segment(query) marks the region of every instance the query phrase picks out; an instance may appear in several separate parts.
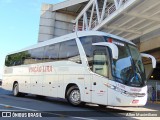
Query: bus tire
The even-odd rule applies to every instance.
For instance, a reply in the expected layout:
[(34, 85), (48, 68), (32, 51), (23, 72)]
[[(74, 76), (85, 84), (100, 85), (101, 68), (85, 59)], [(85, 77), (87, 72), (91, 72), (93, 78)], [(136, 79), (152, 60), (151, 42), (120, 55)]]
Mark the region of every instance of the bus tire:
[(36, 94), (36, 98), (41, 99), (45, 99), (46, 97), (47, 96), (37, 95)]
[(79, 106), (83, 104), (83, 102), (81, 102), (80, 90), (79, 89), (77, 86), (73, 86), (69, 88), (67, 92), (67, 101), (73, 106)]
[(105, 107), (106, 109), (106, 105), (99, 105), (99, 107), (104, 109)]
[(18, 83), (15, 83), (13, 86), (13, 95), (17, 97), (20, 96), (19, 90), (19, 86)]

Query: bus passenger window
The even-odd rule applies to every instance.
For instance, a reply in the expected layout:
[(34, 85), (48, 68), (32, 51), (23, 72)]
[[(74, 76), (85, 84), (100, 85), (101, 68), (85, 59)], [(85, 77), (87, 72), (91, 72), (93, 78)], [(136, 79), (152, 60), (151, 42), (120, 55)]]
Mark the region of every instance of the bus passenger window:
[(71, 61), (76, 63), (81, 64), (81, 61), (79, 52), (78, 47), (75, 40), (69, 40), (71, 41), (66, 41), (61, 43), (59, 54), (59, 60), (64, 60)]
[(22, 58), (23, 65), (32, 64), (32, 60), (31, 55), (32, 51), (30, 50), (24, 52), (24, 56)]
[(40, 47), (42, 48), (38, 48), (31, 50), (31, 64), (42, 63), (43, 62), (43, 58), (44, 54), (43, 55), (44, 51), (44, 47)]
[(57, 61), (58, 59), (59, 43), (58, 45), (58, 43), (56, 44), (50, 45), (45, 47), (44, 58), (45, 63), (46, 62)]

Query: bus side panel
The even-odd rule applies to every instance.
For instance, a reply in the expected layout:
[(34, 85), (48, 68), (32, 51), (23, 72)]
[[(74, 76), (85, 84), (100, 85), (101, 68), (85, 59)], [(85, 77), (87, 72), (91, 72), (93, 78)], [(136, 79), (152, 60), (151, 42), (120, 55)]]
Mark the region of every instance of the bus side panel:
[(26, 93), (30, 93), (30, 75), (29, 70), (30, 66), (26, 65), (22, 65), (24, 66), (18, 66), (13, 68), (14, 71), (13, 72), (14, 75), (17, 75), (16, 79), (13, 81), (17, 81), (19, 85), (19, 92)]
[(45, 76), (41, 75), (34, 75), (36, 76), (31, 76), (30, 81), (31, 81), (30, 88), (32, 94), (42, 95), (42, 85), (43, 77)]
[[(91, 102), (91, 98), (92, 94), (91, 87), (92, 75), (86, 74), (85, 77), (85, 85), (84, 83), (85, 87), (84, 85), (85, 90), (84, 88), (84, 94), (82, 95), (82, 99), (86, 102)], [(87, 73), (87, 72), (86, 71), (86, 73)]]
[(2, 86), (4, 89), (12, 91), (13, 89), (14, 83), (17, 82), (18, 82), (19, 88), (19, 92), (28, 93), (30, 92), (30, 76), (28, 70), (28, 66), (17, 66), (13, 67), (5, 67), (4, 70), (5, 72), (3, 76), (3, 81), (2, 85), (4, 86)]
[(81, 100), (84, 101), (83, 97), (84, 99), (83, 94), (84, 96), (84, 75), (83, 74), (79, 75), (75, 74), (70, 74), (72, 75), (64, 75), (64, 82), (65, 88), (66, 88), (68, 84), (73, 84), (77, 85), (78, 89), (79, 88), (81, 95)]
[(65, 91), (64, 82), (64, 78), (63, 74), (58, 74), (58, 78), (57, 91), (58, 92), (57, 97), (61, 98), (65, 98)]
[(6, 76), (3, 76), (2, 84), (2, 88), (6, 90), (12, 91), (13, 85), (13, 80), (14, 78), (13, 77), (9, 75), (4, 75)]
[(14, 69), (15, 68), (7, 67), (5, 65), (4, 70), (2, 82), (2, 88), (6, 90), (12, 91), (13, 85), (13, 84), (15, 77), (13, 77), (13, 73)]
[(45, 74), (44, 76), (43, 83), (42, 88), (43, 86), (43, 95), (46, 96), (57, 97), (57, 96), (58, 84), (57, 86), (58, 82), (58, 75), (54, 74), (53, 75), (51, 74)]
[(66, 89), (69, 84), (72, 85), (70, 84), (74, 85), (74, 84), (78, 86), (82, 94), (84, 93), (84, 82), (85, 78), (84, 73), (84, 66), (83, 68), (82, 64), (78, 64), (70, 61), (61, 61), (56, 64), (60, 66), (58, 68), (57, 66), (58, 82), (58, 97), (61, 98), (65, 98)]
[(17, 77), (17, 79), (19, 86), (19, 92), (28, 93), (30, 93), (30, 76), (26, 76), (28, 75), (25, 76), (21, 76)]

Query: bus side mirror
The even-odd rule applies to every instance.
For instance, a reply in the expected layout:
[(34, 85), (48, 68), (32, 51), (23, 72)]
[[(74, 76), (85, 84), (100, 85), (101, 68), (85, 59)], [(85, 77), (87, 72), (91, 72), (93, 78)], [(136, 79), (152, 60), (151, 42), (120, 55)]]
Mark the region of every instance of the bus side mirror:
[(143, 53), (141, 53), (142, 58), (143, 57), (150, 58), (152, 62), (152, 68), (156, 68), (156, 61), (155, 57), (154, 57), (151, 55)]
[(145, 70), (147, 81), (149, 79), (152, 73), (154, 68), (156, 68), (156, 60), (152, 55), (141, 53), (141, 56), (146, 58), (150, 58), (152, 62), (153, 63), (145, 65)]
[(97, 42), (99, 43), (94, 43), (91, 45), (100, 46), (105, 46), (109, 47), (112, 51), (112, 55), (113, 59), (118, 59), (118, 51), (119, 53), (118, 48), (115, 44), (107, 42)]

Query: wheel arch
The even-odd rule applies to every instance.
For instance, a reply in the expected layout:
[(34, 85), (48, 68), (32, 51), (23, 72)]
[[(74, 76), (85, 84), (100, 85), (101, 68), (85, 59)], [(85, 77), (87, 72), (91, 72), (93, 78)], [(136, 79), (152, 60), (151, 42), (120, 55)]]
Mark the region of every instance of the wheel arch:
[(15, 84), (19, 82), (18, 81), (14, 81), (13, 83), (12, 90), (13, 90)]
[(70, 88), (74, 86), (77, 86), (79, 88), (80, 92), (80, 94), (82, 94), (81, 91), (80, 87), (75, 83), (70, 83), (66, 86), (65, 91), (65, 98), (67, 98), (67, 93)]

